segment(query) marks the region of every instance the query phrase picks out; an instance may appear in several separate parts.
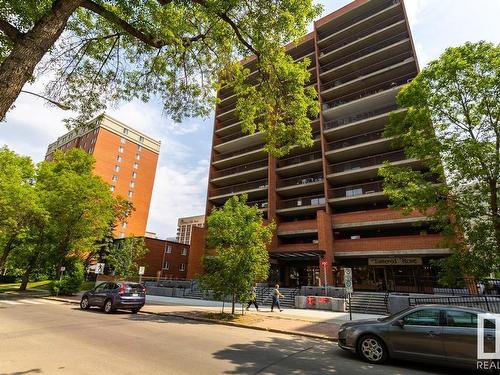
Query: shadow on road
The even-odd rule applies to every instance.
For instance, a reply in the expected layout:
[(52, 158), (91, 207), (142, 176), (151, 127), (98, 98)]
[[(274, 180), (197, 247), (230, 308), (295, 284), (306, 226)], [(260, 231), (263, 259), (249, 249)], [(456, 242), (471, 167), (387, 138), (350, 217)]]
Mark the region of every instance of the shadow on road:
[(18, 375), (29, 374), (33, 374), (42, 373), (42, 370), (39, 368), (35, 368), (37, 369), (32, 369), (24, 371), (13, 372), (5, 373), (0, 373), (0, 375)]

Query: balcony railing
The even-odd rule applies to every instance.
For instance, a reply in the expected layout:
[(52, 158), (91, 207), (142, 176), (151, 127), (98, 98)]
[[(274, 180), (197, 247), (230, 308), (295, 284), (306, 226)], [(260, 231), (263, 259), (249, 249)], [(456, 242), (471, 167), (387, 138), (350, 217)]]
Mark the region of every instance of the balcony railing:
[(320, 56), (321, 58), (325, 54), (340, 48), (355, 41), (371, 34), (396, 23), (404, 19), (402, 14), (398, 14), (388, 18), (370, 27), (353, 34), (351, 34), (347, 37), (322, 49)]
[(241, 120), (237, 117), (232, 117), (232, 118), (222, 121), (218, 121), (218, 129), (220, 129), (236, 123), (240, 121)]
[(217, 144), (220, 144), (228, 142), (232, 140), (240, 138), (249, 134), (244, 134), (240, 131), (236, 132), (219, 138)]
[(268, 163), (267, 159), (263, 159), (265, 160), (261, 160), (254, 162), (250, 163), (241, 165), (235, 167), (219, 170), (214, 172), (213, 177), (216, 178), (235, 174), (249, 171), (254, 170), (260, 168), (267, 167)]
[[(387, 0), (384, 4), (374, 8), (368, 12), (362, 14), (362, 15), (355, 18), (349, 19), (348, 21), (341, 24), (336, 25), (337, 29), (332, 33), (335, 33), (345, 28), (371, 16), (391, 6), (397, 4), (395, 3), (399, 4), (399, 0)], [(325, 38), (327, 37), (321, 37), (320, 42)]]
[(279, 209), (293, 208), (298, 207), (309, 206), (313, 206), (324, 205), (326, 201), (324, 196), (313, 196), (311, 197), (303, 197), (285, 200), (281, 201), (278, 206)]
[(314, 174), (309, 174), (300, 176), (296, 176), (291, 178), (284, 179), (279, 181), (278, 186), (279, 187), (286, 187), (300, 185), (304, 185), (312, 183), (319, 182), (323, 181), (323, 177), (322, 173), (312, 173)]
[(324, 129), (326, 130), (353, 123), (382, 114), (396, 110), (400, 108), (397, 104), (393, 104), (374, 110), (365, 112), (352, 116), (348, 116), (341, 118), (325, 122), (324, 125)]
[(406, 159), (404, 151), (394, 151), (374, 156), (368, 157), (352, 160), (347, 162), (337, 163), (330, 165), (330, 173), (339, 173), (382, 164), (386, 161), (392, 162)]
[(383, 191), (383, 185), (382, 181), (373, 182), (364, 184), (353, 185), (336, 188), (330, 189), (330, 195), (334, 198), (339, 198), (352, 197), (370, 194)]
[(246, 183), (219, 188), (213, 190), (212, 197), (220, 195), (232, 194), (245, 191), (263, 188), (267, 188), (268, 184), (267, 178), (262, 180), (254, 181)]
[(257, 206), (257, 208), (262, 209), (267, 209), (268, 207), (268, 201), (266, 200), (260, 200), (256, 201), (251, 201), (247, 202), (247, 205), (250, 206)]
[(374, 44), (355, 52), (348, 55), (340, 59), (337, 59), (330, 63), (326, 64), (320, 68), (321, 73), (324, 73), (332, 69), (337, 67), (348, 63), (357, 59), (361, 57), (382, 49), (386, 47), (408, 38), (409, 36), (407, 32), (403, 32), (392, 37), (384, 40), (380, 42)]
[(320, 160), (322, 157), (321, 151), (316, 151), (318, 152), (314, 152), (284, 159), (278, 161), (278, 168), (284, 167), (292, 165), (310, 161), (315, 160)]
[(383, 130), (378, 130), (380, 131), (376, 131), (355, 136), (336, 141), (331, 142), (327, 143), (331, 150), (335, 151), (335, 150), (339, 149), (376, 140), (383, 138)]
[(383, 82), (358, 91), (323, 103), (323, 110), (327, 110), (336, 106), (344, 104), (372, 95), (392, 89), (410, 82), (414, 77), (416, 73), (411, 73), (389, 80)]
[(253, 151), (259, 150), (263, 148), (265, 144), (266, 143), (260, 143), (260, 144), (242, 149), (233, 152), (221, 154), (214, 156), (214, 161), (218, 161), (226, 159), (234, 156), (239, 155)]
[(340, 85), (348, 82), (389, 67), (408, 60), (413, 57), (412, 51), (408, 51), (385, 59), (367, 66), (361, 69), (356, 70), (356, 71), (334, 79), (325, 83), (321, 85), (322, 90), (327, 90)]

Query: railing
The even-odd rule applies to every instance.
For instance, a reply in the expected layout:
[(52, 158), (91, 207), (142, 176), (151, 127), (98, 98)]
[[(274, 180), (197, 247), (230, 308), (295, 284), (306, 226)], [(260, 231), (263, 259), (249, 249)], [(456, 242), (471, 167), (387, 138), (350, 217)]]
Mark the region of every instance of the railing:
[(337, 163), (330, 165), (330, 173), (339, 173), (353, 170), (371, 166), (379, 165), (387, 161), (391, 162), (403, 160), (406, 158), (404, 151), (394, 151), (378, 155), (362, 158), (345, 162)]
[(314, 152), (284, 159), (278, 161), (278, 168), (279, 168), (309, 161), (321, 159), (322, 155), (321, 151), (316, 151), (318, 152)]
[(357, 59), (362, 56), (367, 55), (378, 50), (379, 50), (403, 40), (409, 38), (409, 34), (406, 32), (402, 32), (392, 37), (364, 48), (360, 50), (350, 54), (344, 57), (333, 61), (320, 67), (320, 72), (324, 73), (332, 69), (337, 67), (348, 63)]
[(219, 107), (218, 110), (217, 117), (222, 115), (226, 113), (236, 109), (235, 104), (234, 106), (234, 102), (233, 104), (225, 105), (227, 106)]
[(352, 116), (348, 116), (338, 119), (328, 121), (324, 123), (324, 129), (326, 130), (334, 128), (356, 122), (361, 120), (377, 116), (377, 115), (384, 114), (391, 111), (396, 110), (400, 108), (397, 104), (393, 104), (378, 109), (361, 113), (357, 115)]
[(355, 92), (323, 103), (323, 110), (326, 110), (336, 106), (348, 103), (352, 101), (356, 100), (378, 93), (403, 85), (410, 82), (414, 77), (416, 73), (412, 73), (389, 80), (383, 82)]
[(266, 200), (261, 200), (257, 201), (251, 201), (247, 202), (247, 205), (250, 206), (258, 206), (256, 207), (260, 209), (264, 209), (268, 208), (268, 201)]
[(264, 179), (256, 181), (220, 188), (214, 189), (212, 196), (231, 194), (248, 190), (263, 188), (267, 188), (268, 184), (267, 179)]
[(354, 197), (383, 191), (383, 185), (382, 181), (378, 181), (369, 183), (353, 185), (336, 188), (330, 189), (331, 195), (334, 198)]
[(297, 176), (285, 179), (279, 181), (278, 186), (279, 187), (285, 187), (290, 186), (303, 185), (323, 181), (323, 177), (322, 173), (312, 173), (314, 174), (310, 174), (299, 176)]
[(345, 38), (335, 43), (331, 44), (323, 49), (321, 51), (320, 57), (325, 54), (340, 48), (355, 41), (396, 23), (405, 19), (402, 14), (398, 14), (388, 18), (368, 28), (366, 28), (356, 33), (352, 34)]
[(244, 136), (249, 135), (247, 134), (243, 134), (243, 133), (239, 131), (240, 132), (236, 132), (223, 137), (221, 137), (217, 140), (219, 141), (218, 144), (226, 143), (226, 142), (243, 137)]
[(335, 150), (372, 141), (382, 139), (384, 131), (382, 130), (372, 132), (363, 134), (351, 137), (336, 141), (329, 142), (328, 145), (331, 150)]
[(258, 161), (246, 164), (240, 165), (236, 167), (229, 168), (220, 170), (214, 172), (213, 176), (214, 178), (221, 177), (234, 174), (248, 171), (253, 170), (258, 168), (267, 167), (268, 163), (267, 159), (263, 159)]
[[(358, 22), (371, 16), (393, 5), (398, 4), (399, 4), (399, 0), (388, 0), (382, 5), (374, 8), (370, 11), (366, 13), (364, 13), (360, 16), (350, 19), (346, 22), (336, 25), (338, 29), (332, 33), (335, 33), (347, 27), (345, 26), (348, 25), (353, 25)], [(324, 38), (326, 37), (320, 37), (320, 43)]]
[(239, 118), (235, 117), (223, 121), (219, 121), (218, 125), (218, 129), (222, 129), (223, 128), (237, 123), (240, 121)]
[(500, 296), (486, 296), (476, 295), (474, 296), (441, 297), (410, 298), (409, 297), (409, 302), (410, 306), (413, 306), (425, 304), (435, 304), (453, 306), (457, 306), (475, 308), (492, 312), (496, 313), (500, 313)]
[(324, 205), (326, 201), (324, 196), (314, 196), (312, 197), (307, 197), (295, 198), (281, 201), (278, 206), (278, 208), (282, 209), (298, 207), (307, 206), (313, 206)]
[(238, 155), (253, 151), (262, 149), (264, 147), (265, 143), (260, 143), (260, 144), (242, 149), (233, 152), (221, 154), (219, 154), (214, 157), (214, 161), (218, 161), (222, 160)]
[(405, 61), (410, 59), (413, 55), (411, 51), (408, 51), (403, 53), (387, 58), (376, 63), (374, 63), (356, 71), (334, 79), (325, 83), (321, 85), (322, 90), (327, 90), (340, 85), (359, 78), (364, 76)]

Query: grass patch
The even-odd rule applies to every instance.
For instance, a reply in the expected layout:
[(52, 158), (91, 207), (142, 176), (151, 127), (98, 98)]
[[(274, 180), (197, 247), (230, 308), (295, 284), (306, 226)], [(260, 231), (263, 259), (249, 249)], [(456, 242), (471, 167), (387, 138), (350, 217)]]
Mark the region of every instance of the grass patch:
[(240, 316), (241, 315), (233, 315), (229, 313), (207, 313), (206, 316), (206, 318), (215, 320), (226, 321), (234, 322), (239, 320)]
[[(28, 283), (27, 288), (28, 289), (49, 290), (50, 286), (51, 280), (45, 280), (41, 281), (33, 282)], [(8, 284), (0, 284), (0, 293), (2, 293), (12, 291), (18, 291), (21, 284), (22, 283), (12, 283)]]

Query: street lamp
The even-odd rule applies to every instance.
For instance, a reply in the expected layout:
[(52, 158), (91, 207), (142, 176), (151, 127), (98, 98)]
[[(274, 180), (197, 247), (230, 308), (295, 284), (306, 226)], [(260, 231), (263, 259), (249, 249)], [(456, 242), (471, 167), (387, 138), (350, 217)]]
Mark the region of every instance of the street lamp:
[(43, 99), (54, 105), (63, 110), (69, 110), (72, 109), (68, 106), (62, 103), (51, 99), (36, 93), (29, 91), (25, 90), (21, 90), (22, 93), (25, 93), (33, 95)]

